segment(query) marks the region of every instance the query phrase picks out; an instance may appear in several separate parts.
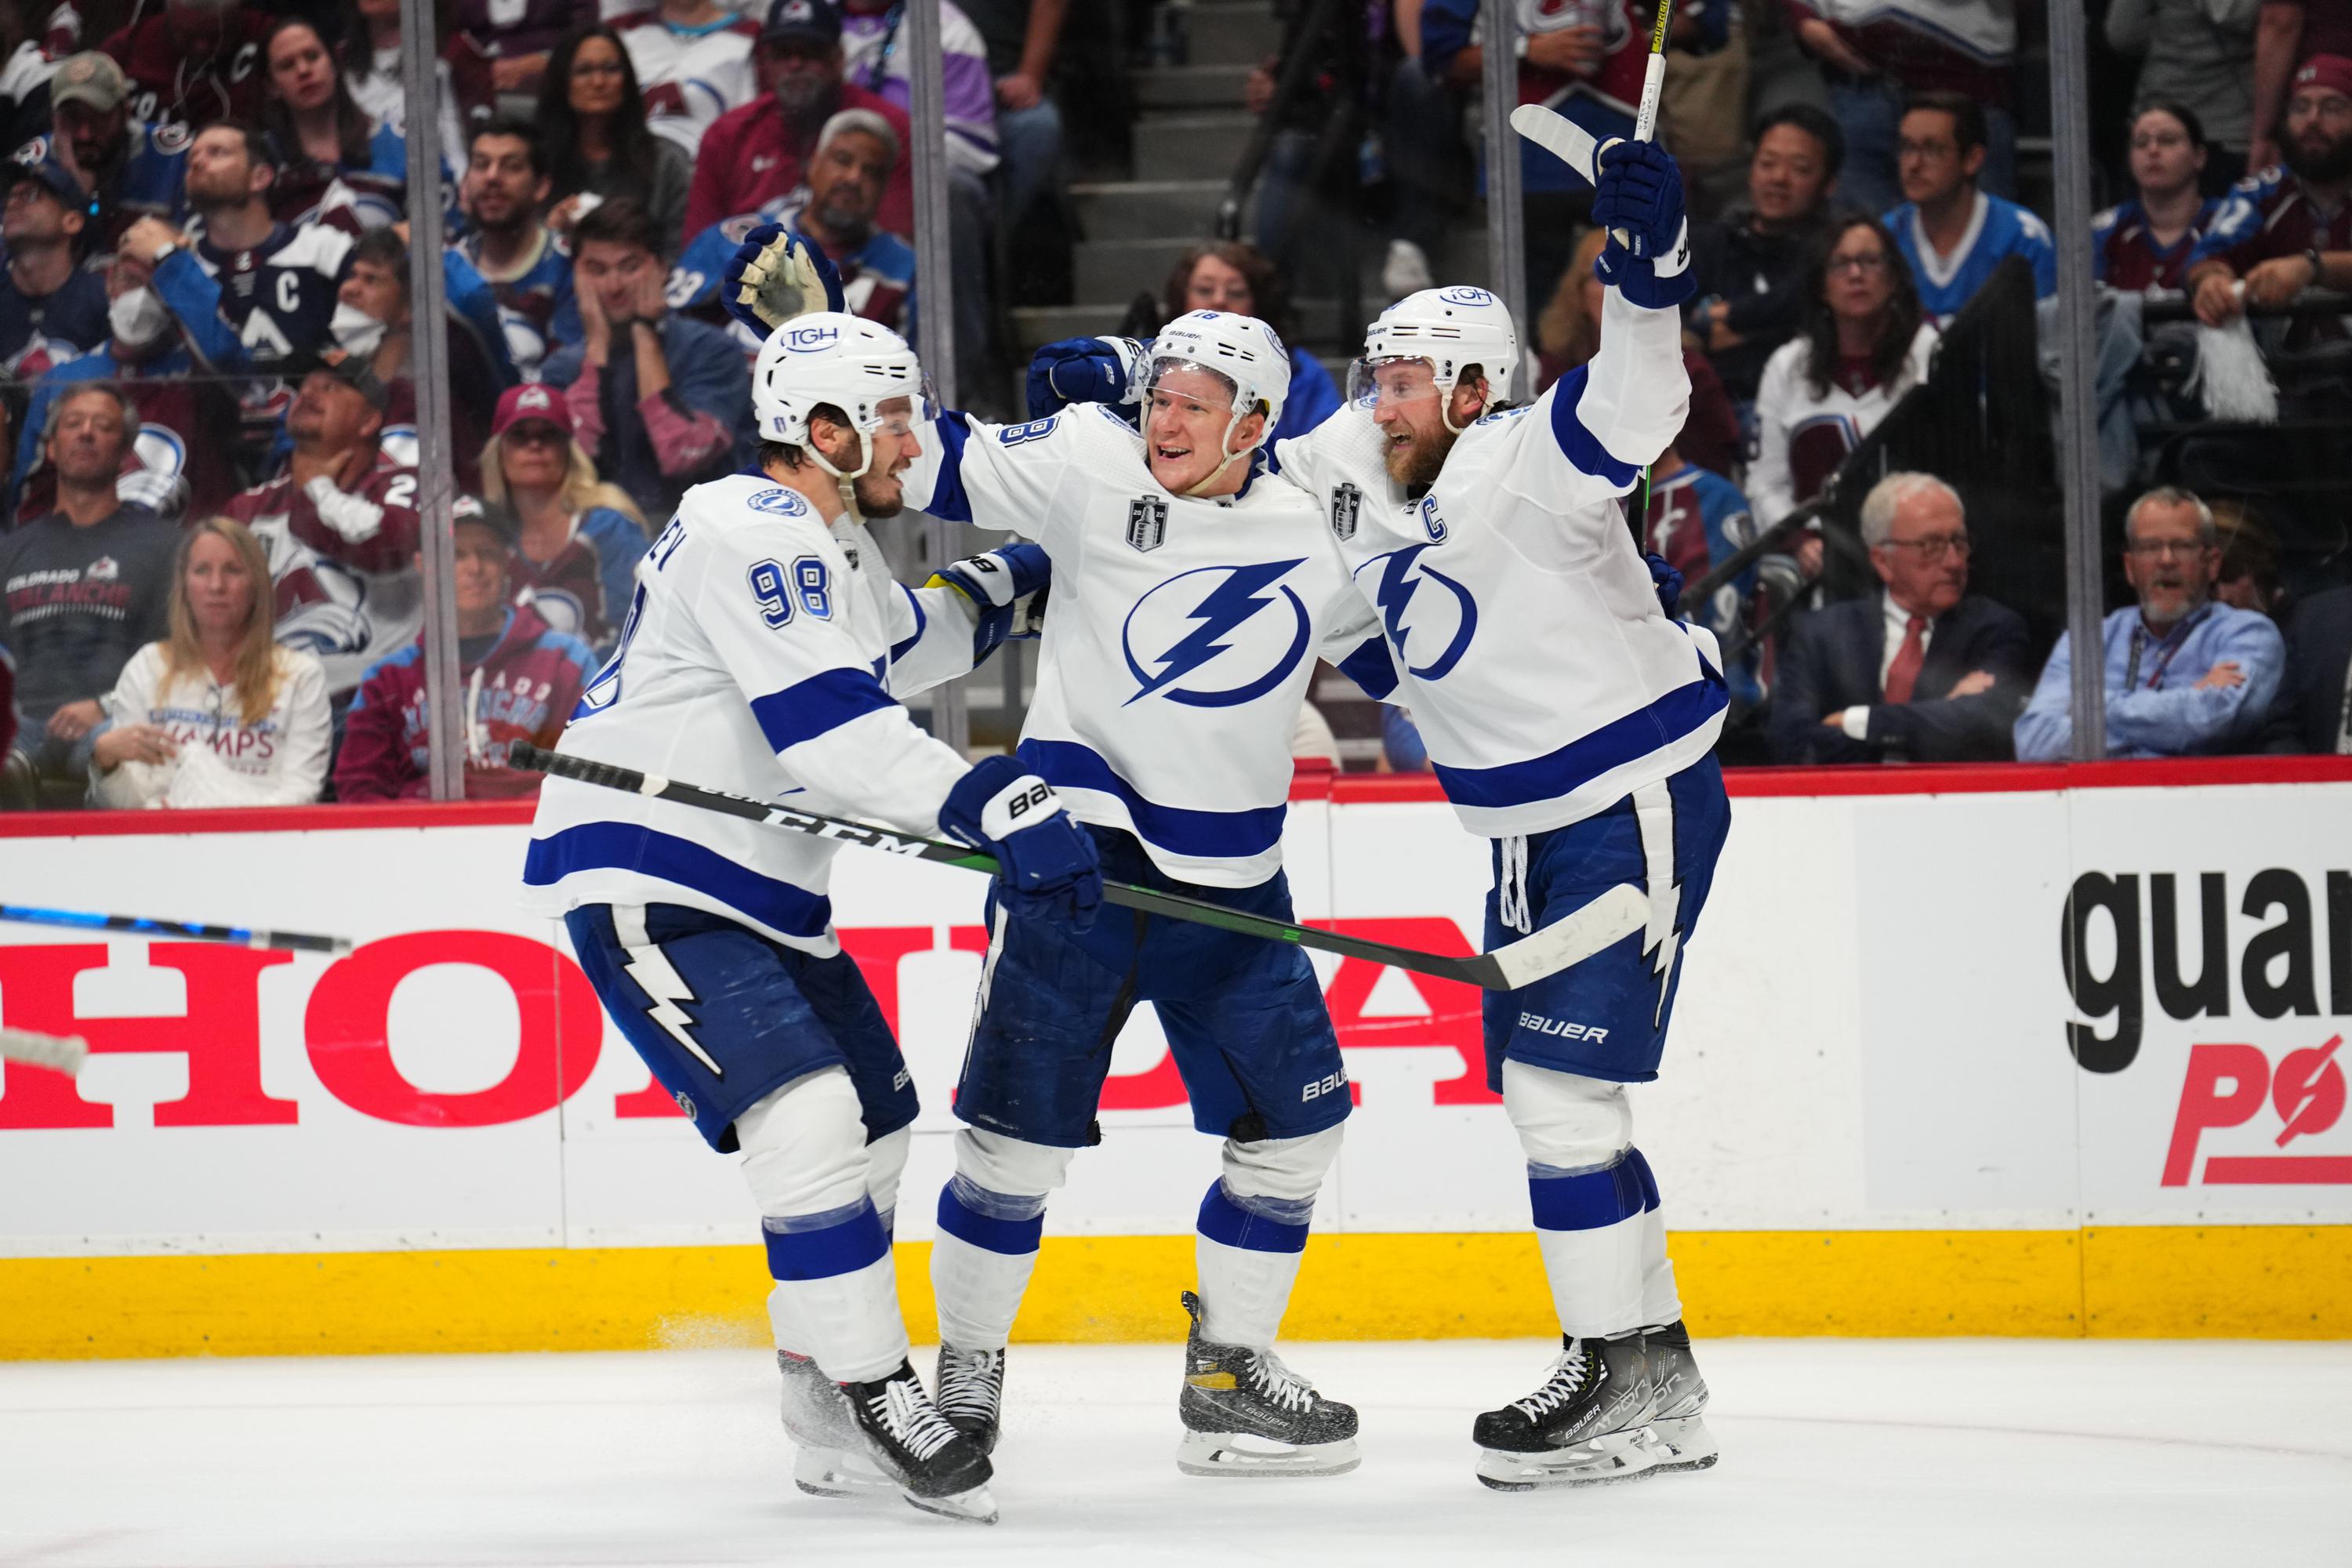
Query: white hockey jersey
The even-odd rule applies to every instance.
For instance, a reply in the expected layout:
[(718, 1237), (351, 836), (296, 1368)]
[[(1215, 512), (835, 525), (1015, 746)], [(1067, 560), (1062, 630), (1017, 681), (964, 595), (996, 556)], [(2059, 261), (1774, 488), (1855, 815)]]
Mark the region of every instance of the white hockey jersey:
[(1927, 378), (1939, 336), (1933, 323), (1920, 325), (1895, 382), (1853, 388), (1833, 379), (1824, 395), (1816, 395), (1805, 374), (1812, 345), (1802, 336), (1781, 345), (1768, 361), (1760, 379), (1757, 402), (1758, 449), (1744, 483), (1759, 525), (1769, 527), (1820, 492), (1846, 458), (1885, 416), (1906, 392)]
[(1720, 731), (1727, 695), (1713, 634), (1665, 617), (1618, 500), (1681, 428), (1688, 398), (1676, 311), (1643, 310), (1608, 290), (1599, 354), (1529, 405), (1483, 417), (1459, 438), (1430, 491), (1417, 497), (1388, 479), (1383, 439), (1367, 405), (1347, 406), (1307, 435), (1279, 444), (1280, 475), (1315, 496), (1364, 601), (1377, 611), (1381, 637), (1339, 664), (1370, 693), (1409, 706), (1447, 795), (1470, 832), (1496, 837), (1556, 829), (1603, 810), (1637, 786), (1666, 777), (1705, 756)]
[(1253, 887), (1276, 874), (1292, 769), (1291, 735), (1318, 655), (1352, 650), (1372, 629), (1311, 500), (1268, 475), (1256, 475), (1237, 498), (1190, 499), (1171, 495), (1150, 476), (1139, 435), (1108, 407), (1082, 404), (1050, 418), (1001, 427), (951, 414), (935, 422), (921, 458), (905, 472), (908, 502), (939, 516), (1017, 532), (1039, 543), (1054, 565), (1035, 691), (1017, 752), (1081, 820), (1133, 833), (1162, 872), (1213, 887)]
[(759, 89), (751, 56), (758, 31), (756, 25), (742, 16), (729, 16), (695, 28), (673, 29), (655, 8), (620, 18), (614, 25), (627, 50), (642, 90), (650, 129), (677, 144), (691, 158), (697, 153), (702, 134), (719, 116), (751, 100)]
[[(897, 699), (970, 669), (972, 617), (952, 589), (909, 590), (893, 580), (871, 535), (845, 515), (828, 527), (802, 496), (762, 477), (737, 475), (693, 488), (636, 568), (635, 595), (614, 654), (584, 691), (558, 751), (733, 793), (937, 837), (940, 807), (967, 763), (917, 727)], [(836, 843), (677, 805), (550, 777), (540, 796), (525, 871), (525, 908), (552, 915), (597, 902), (682, 904), (739, 921), (790, 946), (824, 957), (837, 952), (826, 889)]]

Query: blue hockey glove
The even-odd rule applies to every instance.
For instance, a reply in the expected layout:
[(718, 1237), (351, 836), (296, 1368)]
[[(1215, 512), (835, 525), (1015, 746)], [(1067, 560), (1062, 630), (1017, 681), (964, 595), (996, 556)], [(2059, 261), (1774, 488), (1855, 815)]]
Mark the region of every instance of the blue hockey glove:
[(720, 281), (719, 298), (729, 313), (763, 338), (793, 317), (817, 310), (843, 311), (846, 307), (839, 276), (832, 262), (814, 246), (772, 222), (751, 229), (728, 263)]
[(1664, 558), (1653, 552), (1644, 552), (1644, 557), (1661, 609), (1669, 617), (1676, 617), (1685, 580), (1683, 574)]
[(950, 792), (940, 816), (940, 829), (950, 837), (992, 854), (1000, 863), (997, 894), (1002, 904), (1013, 916), (1052, 921), (1082, 931), (1091, 927), (1102, 898), (1102, 880), (1093, 839), (1065, 810), (1051, 787), (1010, 756), (991, 756), (977, 762)]
[(1050, 581), (1050, 562), (1043, 549), (1033, 543), (1020, 542), (953, 562), (930, 577), (926, 586), (953, 588), (971, 605), (976, 616), (973, 660), (975, 667), (1003, 641), (1034, 639), (1040, 635)]
[(1592, 222), (1610, 229), (1610, 237), (1594, 269), (1603, 283), (1617, 286), (1633, 303), (1655, 310), (1678, 306), (1695, 290), (1696, 279), (1691, 271), (1682, 178), (1676, 161), (1657, 143), (1613, 141), (1601, 148)]
[(1043, 346), (1034, 353), (1027, 374), (1028, 414), (1034, 419), (1045, 417), (1074, 403), (1097, 403), (1118, 405), (1137, 397), (1138, 371), (1142, 358), (1142, 345), (1130, 338), (1094, 337), (1061, 341)]

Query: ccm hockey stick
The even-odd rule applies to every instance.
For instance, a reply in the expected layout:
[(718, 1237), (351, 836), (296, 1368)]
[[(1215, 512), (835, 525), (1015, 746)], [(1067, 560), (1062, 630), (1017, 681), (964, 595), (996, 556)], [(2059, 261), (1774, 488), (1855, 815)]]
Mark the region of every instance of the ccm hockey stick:
[(55, 1037), (21, 1029), (0, 1027), (0, 1058), (53, 1069), (70, 1077), (78, 1075), (89, 1052), (86, 1041), (79, 1037)]
[[(1500, 992), (1516, 989), (1570, 966), (1645, 927), (1649, 900), (1630, 883), (1616, 885), (1562, 920), (1492, 952), (1465, 957), (1433, 953), (1255, 916), (1183, 895), (1105, 879), (1106, 902), (1257, 938), (1358, 958)], [(993, 874), (999, 869), (995, 858), (964, 846), (795, 809), (519, 743), (510, 754), (513, 765), (578, 782), (695, 807), (840, 842)]]
[(6, 904), (0, 904), (0, 921), (123, 932), (153, 937), (229, 943), (254, 948), (341, 954), (351, 951), (353, 945), (352, 939), (299, 932), (258, 930)]

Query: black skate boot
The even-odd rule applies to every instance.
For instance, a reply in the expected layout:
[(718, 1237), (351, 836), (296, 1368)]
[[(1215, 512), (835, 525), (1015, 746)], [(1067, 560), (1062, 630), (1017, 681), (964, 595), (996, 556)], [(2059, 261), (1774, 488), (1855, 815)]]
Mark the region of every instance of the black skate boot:
[(1696, 1364), (1687, 1331), (1679, 1320), (1663, 1329), (1649, 1331), (1643, 1337), (1657, 1411), (1643, 1443), (1659, 1455), (1654, 1469), (1659, 1473), (1703, 1469), (1716, 1464), (1720, 1450), (1701, 1415), (1708, 1398), (1708, 1390)]
[(1337, 1475), (1354, 1469), (1360, 1461), (1355, 1439), (1359, 1422), (1353, 1407), (1324, 1398), (1271, 1352), (1203, 1341), (1201, 1330), (1202, 1305), (1197, 1295), (1186, 1290), (1181, 1300), (1192, 1320), (1186, 1352), (1186, 1376), (1180, 1400), (1180, 1416), (1187, 1430), (1178, 1450), (1179, 1469), (1197, 1476)]
[(1659, 1454), (1643, 1445), (1642, 1429), (1651, 1421), (1654, 1405), (1640, 1333), (1610, 1341), (1564, 1339), (1564, 1351), (1541, 1386), (1529, 1395), (1476, 1417), (1473, 1438), (1482, 1451), (1476, 1470), (1482, 1482), (1494, 1489), (1515, 1490), (1617, 1481), (1646, 1474), (1659, 1463)]
[(964, 1351), (942, 1342), (938, 1354), (935, 1382), (939, 1411), (984, 1455), (992, 1455), (998, 1438), (1006, 1352), (1001, 1349), (990, 1351)]
[(840, 1384), (874, 1459), (897, 1482), (906, 1500), (917, 1509), (971, 1522), (994, 1523), (998, 1511), (987, 1488), (992, 1473), (989, 1459), (940, 1415), (910, 1364), (903, 1362), (898, 1369), (882, 1379)]
[(899, 1486), (875, 1461), (840, 1385), (826, 1376), (809, 1357), (779, 1349), (778, 1361), (782, 1376), (782, 1421), (795, 1447), (793, 1479), (798, 1489), (813, 1495), (839, 1498), (895, 1498)]

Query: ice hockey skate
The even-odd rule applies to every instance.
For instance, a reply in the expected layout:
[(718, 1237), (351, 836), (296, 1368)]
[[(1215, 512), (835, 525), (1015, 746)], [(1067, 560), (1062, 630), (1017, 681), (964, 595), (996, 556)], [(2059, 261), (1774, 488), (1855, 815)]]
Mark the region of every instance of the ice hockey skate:
[(1679, 1320), (1664, 1329), (1648, 1331), (1643, 1339), (1657, 1412), (1642, 1442), (1660, 1456), (1654, 1468), (1658, 1473), (1696, 1470), (1714, 1466), (1720, 1451), (1702, 1416), (1709, 1394), (1693, 1356), (1687, 1331)]
[(1661, 1464), (1663, 1450), (1647, 1442), (1643, 1430), (1654, 1417), (1654, 1399), (1640, 1335), (1608, 1341), (1565, 1339), (1563, 1352), (1542, 1384), (1529, 1395), (1476, 1417), (1473, 1436), (1481, 1450), (1478, 1479), (1490, 1489), (1513, 1491), (1622, 1481), (1650, 1473)]
[(823, 1497), (883, 1499), (898, 1495), (898, 1485), (869, 1457), (866, 1442), (839, 1385), (824, 1375), (811, 1358), (779, 1349), (778, 1362), (782, 1376), (782, 1421), (795, 1449), (793, 1480), (802, 1491)]
[(1202, 1336), (1200, 1298), (1189, 1290), (1181, 1299), (1192, 1320), (1186, 1350), (1186, 1373), (1179, 1414), (1187, 1430), (1177, 1453), (1179, 1468), (1186, 1474), (1203, 1476), (1327, 1476), (1352, 1471), (1361, 1460), (1355, 1439), (1359, 1421), (1354, 1407), (1325, 1398), (1270, 1352), (1208, 1342)]
[(1005, 1359), (1005, 1351), (964, 1351), (942, 1342), (939, 1352), (935, 1376), (936, 1403), (940, 1414), (984, 1455), (992, 1455), (998, 1438)]
[(942, 1417), (909, 1363), (904, 1362), (897, 1371), (880, 1379), (839, 1384), (871, 1458), (894, 1480), (907, 1501), (919, 1510), (975, 1523), (994, 1523), (999, 1514), (987, 1487), (992, 1472), (988, 1458)]

